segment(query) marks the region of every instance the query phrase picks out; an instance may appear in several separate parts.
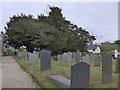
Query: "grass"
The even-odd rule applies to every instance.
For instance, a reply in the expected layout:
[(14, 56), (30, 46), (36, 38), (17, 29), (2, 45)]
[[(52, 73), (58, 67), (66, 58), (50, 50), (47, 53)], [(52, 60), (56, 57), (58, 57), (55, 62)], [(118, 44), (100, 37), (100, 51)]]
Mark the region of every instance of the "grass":
[[(53, 61), (52, 59), (52, 69), (50, 70), (45, 71), (41, 72), (40, 70), (40, 60), (38, 61), (39, 63), (36, 65), (29, 65), (29, 64), (28, 60), (19, 60), (15, 55), (14, 57), (15, 59), (18, 63), (25, 71), (29, 73), (38, 84), (40, 87), (45, 88), (61, 88), (59, 87), (50, 81), (46, 79), (46, 75), (49, 74), (62, 74), (68, 76), (70, 76), (71, 65), (75, 63), (74, 61), (66, 64), (62, 64), (61, 61)], [(112, 82), (106, 84), (102, 84), (102, 75), (101, 77), (102, 71), (101, 73), (102, 69), (102, 65), (101, 67), (94, 67), (94, 63), (92, 59), (90, 62), (90, 84), (89, 88), (118, 88), (118, 75), (117, 73), (113, 73), (115, 72), (115, 67), (116, 61), (117, 60), (113, 59), (113, 61), (112, 65), (113, 63), (112, 67), (113, 65), (112, 70), (113, 68), (112, 73)]]
[(108, 51), (113, 49), (117, 49), (118, 45), (119, 44), (102, 44), (104, 45), (100, 45), (101, 50), (104, 51)]

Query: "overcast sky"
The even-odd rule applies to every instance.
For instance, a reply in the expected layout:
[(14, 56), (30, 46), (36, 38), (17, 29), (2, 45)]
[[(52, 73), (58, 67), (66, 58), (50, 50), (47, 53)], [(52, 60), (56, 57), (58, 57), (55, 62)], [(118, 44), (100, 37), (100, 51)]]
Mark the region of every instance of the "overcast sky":
[(0, 18), (1, 21), (2, 19), (1, 25), (2, 23), (2, 27), (0, 27), (0, 30), (4, 31), (4, 28), (3, 28), (9, 20), (9, 17), (22, 13), (27, 14), (32, 14), (36, 19), (37, 15), (43, 14), (47, 15), (48, 5), (60, 7), (62, 9), (62, 13), (66, 18), (68, 20), (80, 27), (82, 27), (88, 31), (91, 33), (89, 34), (95, 34), (93, 35), (97, 36), (97, 40), (94, 42), (101, 42), (108, 41), (112, 42), (118, 39), (118, 3), (116, 2), (2, 2), (4, 3), (0, 3), (0, 9), (2, 6), (2, 13), (1, 11), (2, 18)]

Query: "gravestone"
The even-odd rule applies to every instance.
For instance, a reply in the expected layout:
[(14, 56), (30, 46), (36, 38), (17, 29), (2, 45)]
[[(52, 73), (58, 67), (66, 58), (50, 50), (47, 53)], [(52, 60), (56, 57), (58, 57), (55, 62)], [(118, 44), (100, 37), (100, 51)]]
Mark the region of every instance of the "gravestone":
[(2, 56), (3, 52), (3, 42), (2, 35), (0, 35), (0, 56)]
[(72, 61), (72, 53), (70, 52), (67, 53), (69, 56), (70, 61)]
[(77, 52), (72, 52), (72, 59), (76, 60), (75, 59), (75, 53)]
[(57, 60), (62, 60), (62, 55), (58, 55), (57, 58)]
[(33, 53), (28, 53), (29, 61), (30, 65), (34, 65), (38, 63), (38, 55)]
[(120, 73), (120, 57), (119, 55), (116, 61), (115, 73)]
[(84, 52), (81, 52), (81, 57), (86, 55), (88, 53)]
[(98, 55), (93, 56), (95, 57), (94, 60), (94, 66), (96, 67), (100, 67), (101, 61), (101, 56), (97, 54)]
[(75, 54), (75, 61), (80, 61), (81, 57), (81, 54), (78, 50)]
[(52, 69), (51, 68), (51, 52), (47, 50), (42, 50), (40, 53), (40, 62), (41, 60), (40, 64), (42, 65), (40, 65), (41, 69), (40, 67), (41, 71)]
[(111, 81), (112, 79), (112, 53), (113, 52), (110, 51), (102, 53), (102, 83), (107, 83)]
[(71, 88), (85, 88), (89, 86), (90, 78), (90, 67), (87, 63), (83, 62), (79, 62), (71, 66)]
[(35, 51), (33, 51), (33, 55), (34, 54), (38, 55), (39, 58), (39, 52)]
[(26, 59), (26, 57), (27, 53), (25, 52), (19, 52), (19, 59)]
[(62, 53), (62, 63), (67, 63), (71, 61), (73, 60), (71, 60), (72, 56), (68, 53), (64, 53), (63, 55)]
[(58, 60), (57, 56), (53, 56), (53, 60), (57, 61)]
[(88, 54), (84, 55), (82, 58), (82, 62), (87, 62), (85, 63), (89, 64), (89, 59), (90, 61), (89, 56)]

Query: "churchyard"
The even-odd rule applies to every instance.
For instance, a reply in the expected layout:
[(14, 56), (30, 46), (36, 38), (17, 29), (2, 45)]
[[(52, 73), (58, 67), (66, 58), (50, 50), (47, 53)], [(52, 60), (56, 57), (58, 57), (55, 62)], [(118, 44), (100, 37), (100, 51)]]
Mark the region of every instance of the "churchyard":
[[(63, 58), (62, 60), (53, 60), (53, 58), (51, 55), (50, 51), (46, 51), (45, 49), (45, 52), (40, 52), (43, 53), (39, 55), (34, 58), (32, 57), (35, 61), (37, 59), (36, 63), (30, 63), (30, 58), (22, 59), (20, 57), (16, 56), (14, 56), (15, 60), (19, 63), (20, 67), (22, 68), (31, 75), (32, 75), (33, 79), (37, 82), (40, 87), (45, 88), (72, 88), (72, 84), (73, 86), (73, 88), (110, 88), (117, 88), (118, 86), (118, 73), (114, 73), (116, 72), (116, 60), (118, 59), (112, 59), (112, 56), (110, 56), (110, 53), (103, 53), (103, 58), (99, 58), (102, 56), (98, 55), (94, 56), (95, 55), (88, 55), (89, 57), (83, 61), (84, 60), (75, 60), (72, 56), (71, 52), (68, 53), (68, 57), (64, 57), (64, 53), (62, 56)], [(57, 57), (60, 59), (60, 55)], [(44, 54), (47, 52), (48, 52), (48, 54)], [(68, 59), (72, 59), (70, 60), (68, 62)], [(83, 80), (84, 82), (86, 84), (83, 84)], [(48, 59), (52, 58), (51, 59), (51, 60)], [(46, 61), (41, 61), (44, 60)], [(103, 61), (104, 63), (102, 64)], [(65, 54), (67, 54), (66, 52)], [(70, 56), (71, 54), (71, 58)], [(78, 87), (77, 85), (78, 83)], [(28, 55), (29, 57), (29, 54)], [(110, 57), (107, 57), (108, 56)], [(104, 61), (103, 60), (104, 58)], [(67, 61), (64, 61), (65, 60)], [(80, 78), (81, 77), (83, 78)], [(80, 86), (81, 85), (83, 86)]]

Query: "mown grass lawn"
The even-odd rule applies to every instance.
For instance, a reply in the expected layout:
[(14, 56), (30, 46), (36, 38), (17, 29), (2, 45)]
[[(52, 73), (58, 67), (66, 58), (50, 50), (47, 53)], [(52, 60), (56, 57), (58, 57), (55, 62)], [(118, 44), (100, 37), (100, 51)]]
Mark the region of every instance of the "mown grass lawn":
[[(39, 60), (37, 65), (29, 65), (29, 61), (27, 60), (20, 60), (16, 57), (18, 56), (14, 56), (15, 59), (22, 68), (29, 73), (38, 84), (40, 87), (45, 88), (59, 88), (58, 86), (51, 82), (52, 81), (47, 80), (46, 75), (49, 74), (63, 74), (67, 76), (70, 76), (71, 66), (73, 64), (77, 62), (73, 62), (75, 61), (66, 64), (62, 64), (61, 61), (53, 61), (52, 59), (52, 69), (50, 70), (41, 72), (40, 69), (40, 60)], [(90, 62), (90, 84), (89, 88), (118, 88), (118, 75), (117, 73), (113, 73), (115, 72), (115, 67), (116, 61), (117, 60), (113, 59), (112, 70), (113, 68), (112, 73), (113, 71), (112, 76), (112, 80), (111, 82), (106, 84), (102, 84), (102, 66), (100, 67), (94, 67), (94, 63), (92, 59)]]

